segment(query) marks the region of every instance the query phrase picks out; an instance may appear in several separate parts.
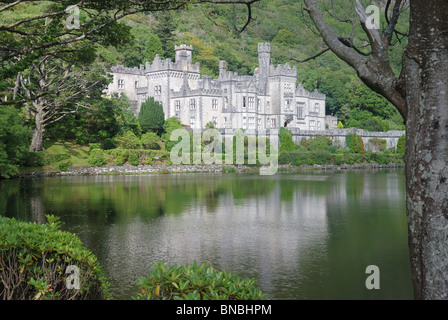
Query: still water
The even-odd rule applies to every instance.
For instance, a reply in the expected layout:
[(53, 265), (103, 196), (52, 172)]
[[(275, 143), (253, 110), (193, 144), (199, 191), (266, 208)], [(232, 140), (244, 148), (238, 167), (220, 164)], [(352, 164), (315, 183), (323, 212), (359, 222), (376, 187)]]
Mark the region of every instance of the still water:
[[(115, 299), (129, 299), (138, 292), (136, 280), (148, 274), (153, 262), (163, 260), (167, 263), (206, 262), (216, 268), (238, 273), (242, 277), (253, 277), (270, 299), (413, 299), (407, 244), (407, 230), (405, 212), (405, 181), (403, 170), (339, 172), (323, 172), (302, 174), (286, 173), (271, 176), (227, 174), (219, 175), (209, 174), (53, 177), (0, 181), (0, 215), (31, 221), (41, 222), (45, 213), (53, 214), (61, 218), (63, 229), (77, 234), (88, 248), (97, 256), (111, 285), (111, 293)], [(366, 284), (366, 267), (375, 264), (380, 269), (380, 289), (367, 290)]]

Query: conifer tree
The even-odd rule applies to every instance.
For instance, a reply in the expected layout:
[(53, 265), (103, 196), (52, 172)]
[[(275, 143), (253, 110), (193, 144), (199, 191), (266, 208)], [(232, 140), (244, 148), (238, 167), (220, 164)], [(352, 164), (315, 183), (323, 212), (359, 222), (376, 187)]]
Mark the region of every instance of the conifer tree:
[(163, 130), (164, 118), (164, 114), (162, 105), (157, 101), (155, 101), (153, 97), (151, 97), (143, 103), (142, 102), (141, 108), (139, 114), (139, 121), (143, 133), (149, 132), (148, 131), (157, 133), (159, 136)]

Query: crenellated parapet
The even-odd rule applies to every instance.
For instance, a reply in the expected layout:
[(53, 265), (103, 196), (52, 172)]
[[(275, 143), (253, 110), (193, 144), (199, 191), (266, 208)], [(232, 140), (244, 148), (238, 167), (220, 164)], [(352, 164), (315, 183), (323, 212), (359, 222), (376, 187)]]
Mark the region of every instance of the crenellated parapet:
[(302, 97), (319, 100), (325, 100), (326, 96), (326, 95), (315, 90), (312, 92), (306, 90), (301, 83), (297, 86), (296, 91), (296, 96), (298, 97)]
[(283, 76), (296, 77), (297, 75), (297, 68), (296, 66), (292, 67), (289, 63), (287, 63), (283, 65), (279, 65), (276, 67), (271, 65), (270, 68), (269, 75), (272, 76)]
[(125, 74), (134, 75), (144, 75), (144, 69), (136, 67), (132, 68), (125, 67), (122, 65), (119, 65), (111, 67), (112, 72), (115, 73)]

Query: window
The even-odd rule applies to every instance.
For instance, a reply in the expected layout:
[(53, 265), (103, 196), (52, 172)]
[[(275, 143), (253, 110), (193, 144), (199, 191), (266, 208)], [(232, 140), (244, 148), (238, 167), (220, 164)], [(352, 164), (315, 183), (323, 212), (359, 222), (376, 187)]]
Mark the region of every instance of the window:
[(304, 117), (304, 110), (305, 104), (302, 102), (297, 102), (297, 117), (301, 119), (305, 118)]
[(218, 101), (217, 99), (213, 99), (212, 102), (212, 108), (213, 110), (217, 110), (218, 108)]
[(249, 125), (249, 129), (255, 129), (255, 118), (253, 117), (249, 117), (248, 120)]
[(262, 119), (260, 118), (257, 119), (258, 126), (258, 130), (261, 130), (262, 126)]
[(310, 120), (309, 125), (309, 129), (311, 130), (315, 130), (315, 120)]
[(215, 116), (211, 118), (213, 119), (211, 120), (215, 123), (216, 127), (218, 123), (217, 124), (218, 121), (216, 116)]
[(243, 97), (243, 108), (247, 107), (246, 106), (246, 97)]
[(257, 99), (257, 110), (260, 111), (261, 111), (261, 100), (259, 99)]
[(190, 110), (195, 110), (196, 106), (196, 100), (194, 99), (190, 99)]
[(319, 103), (315, 103), (314, 110), (315, 112), (319, 113), (320, 109), (320, 104)]
[(269, 118), (269, 123), (271, 128), (276, 128), (276, 120), (275, 118), (271, 118), (270, 120)]
[(118, 82), (118, 89), (123, 90), (125, 88), (125, 84), (124, 79), (119, 79)]
[(319, 121), (317, 121), (317, 130), (321, 130), (321, 122)]
[(223, 120), (223, 127), (226, 128), (227, 126), (227, 117), (224, 117)]
[(195, 117), (191, 117), (190, 120), (190, 127), (193, 128), (194, 128), (195, 124)]
[(175, 111), (180, 111), (180, 102), (181, 101), (177, 100), (175, 102)]
[(242, 121), (242, 125), (243, 129), (245, 129), (247, 124), (247, 118), (245, 117), (243, 117)]
[(254, 105), (255, 99), (254, 97), (248, 97), (248, 108), (253, 109), (254, 109)]
[(287, 99), (285, 101), (285, 111), (291, 111), (290, 105), (290, 101), (291, 100)]
[(292, 91), (292, 87), (291, 83), (286, 83), (284, 87), (284, 92), (287, 93), (291, 93)]
[(139, 86), (139, 82), (137, 81), (135, 81), (135, 88), (138, 88)]
[(160, 85), (156, 86), (154, 88), (154, 94), (157, 95), (161, 95), (162, 90)]
[(266, 109), (269, 110), (270, 106), (270, 102), (268, 101), (266, 105)]
[(228, 103), (228, 97), (224, 97), (224, 108), (227, 109)]

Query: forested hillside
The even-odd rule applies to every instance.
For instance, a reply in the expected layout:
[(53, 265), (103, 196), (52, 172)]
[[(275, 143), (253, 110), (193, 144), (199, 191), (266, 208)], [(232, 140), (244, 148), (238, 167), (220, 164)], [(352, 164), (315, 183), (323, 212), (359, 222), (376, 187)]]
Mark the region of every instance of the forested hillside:
[[(190, 7), (184, 10), (160, 13), (132, 15), (122, 22), (130, 26), (134, 41), (119, 49), (111, 47), (101, 48), (99, 52), (101, 59), (112, 65), (117, 64), (133, 67), (152, 60), (157, 53), (163, 58), (174, 57), (173, 45), (184, 43), (194, 46), (194, 61), (200, 62), (202, 73), (216, 77), (218, 73), (219, 60), (227, 60), (228, 68), (241, 74), (252, 74), (257, 65), (257, 43), (262, 42), (271, 42), (271, 56), (274, 64), (289, 63), (298, 67), (298, 82), (302, 83), (307, 90), (317, 90), (327, 95), (327, 113), (337, 115), (345, 127), (357, 127), (372, 131), (384, 131), (404, 128), (402, 118), (389, 102), (366, 87), (359, 79), (351, 68), (341, 61), (330, 51), (322, 52), (327, 48), (312, 26), (306, 12), (302, 10), (302, 1), (281, 0), (277, 1), (262, 1), (256, 4), (251, 13), (251, 21), (243, 31), (241, 30), (248, 20), (248, 12), (245, 6), (220, 5), (204, 4)], [(367, 40), (355, 37), (361, 30), (353, 29), (350, 20), (354, 18), (348, 15), (353, 13), (354, 1), (348, 0), (325, 1), (328, 17), (339, 31), (344, 33), (348, 39), (354, 34), (353, 43), (368, 55), (368, 48), (363, 48)], [(397, 73), (401, 64), (400, 52), (407, 41), (398, 35), (390, 52), (391, 59)], [(398, 29), (407, 31), (407, 25), (400, 21)]]

